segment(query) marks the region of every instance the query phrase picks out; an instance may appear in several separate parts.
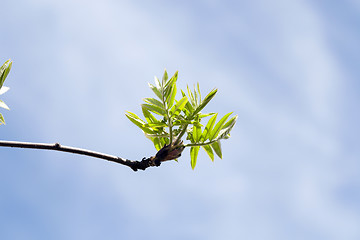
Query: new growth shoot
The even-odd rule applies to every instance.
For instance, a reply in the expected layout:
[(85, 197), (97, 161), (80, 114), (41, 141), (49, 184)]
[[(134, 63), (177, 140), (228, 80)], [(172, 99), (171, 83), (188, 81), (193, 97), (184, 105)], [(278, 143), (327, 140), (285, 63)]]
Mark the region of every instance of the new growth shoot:
[[(203, 113), (202, 111), (217, 93), (217, 89), (213, 89), (202, 99), (199, 83), (192, 91), (188, 86), (186, 92), (181, 89), (181, 98), (176, 100), (177, 90), (176, 84), (178, 77), (178, 71), (169, 79), (166, 69), (161, 80), (155, 77), (155, 85), (149, 84), (149, 86), (156, 96), (155, 98), (147, 98), (143, 99), (145, 103), (141, 105), (142, 110), (145, 120), (143, 120), (135, 114), (128, 111), (126, 114), (127, 118), (142, 130), (146, 137), (152, 141), (155, 147), (158, 152), (155, 156), (159, 162), (170, 160), (176, 160), (181, 154), (185, 147), (190, 147), (191, 167), (195, 168), (200, 147), (203, 148), (211, 160), (214, 161), (214, 152), (218, 157), (222, 158), (222, 152), (220, 140), (230, 138), (230, 132), (236, 123), (237, 115), (230, 118), (232, 112), (228, 113), (217, 121), (218, 113)], [(184, 143), (182, 139), (185, 134), (189, 143)], [(203, 124), (204, 120), (208, 119), (207, 123)]]

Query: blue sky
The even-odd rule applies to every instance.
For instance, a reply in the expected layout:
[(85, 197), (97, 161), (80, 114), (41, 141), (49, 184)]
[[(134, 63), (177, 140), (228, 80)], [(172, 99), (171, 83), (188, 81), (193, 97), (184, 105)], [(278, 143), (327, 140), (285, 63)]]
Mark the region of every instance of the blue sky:
[(178, 86), (183, 88), (198, 82), (205, 93), (216, 86), (220, 91), (206, 110), (224, 113), (233, 111), (240, 116), (230, 139), (223, 142), (224, 160), (216, 159), (214, 164), (201, 152), (195, 172), (191, 168), (187, 149), (178, 162), (163, 163), (161, 167), (135, 173), (123, 166), (82, 156), (37, 150), (1, 149), (0, 190), (0, 239), (273, 239), (360, 239), (360, 184), (359, 115), (360, 9), (359, 1), (215, 1), (138, 1), (24, 0), (2, 2), (2, 30), (0, 36), (0, 62), (10, 58), (15, 62), (5, 85), (11, 88), (2, 98), (12, 110), (2, 112), (7, 123), (0, 128), (2, 139), (54, 143), (86, 148), (135, 160), (155, 154), (154, 146), (124, 116), (126, 109), (140, 114), (141, 99), (153, 95), (146, 84), (153, 81), (154, 75), (161, 76), (165, 67), (171, 74), (179, 70)]

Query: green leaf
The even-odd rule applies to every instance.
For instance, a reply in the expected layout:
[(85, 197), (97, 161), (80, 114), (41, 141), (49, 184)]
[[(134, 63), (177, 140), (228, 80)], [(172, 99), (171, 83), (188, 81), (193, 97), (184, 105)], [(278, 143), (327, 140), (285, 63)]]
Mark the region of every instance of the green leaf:
[(196, 89), (194, 85), (194, 99), (196, 103), (196, 105), (197, 107), (200, 103), (200, 98), (196, 90)]
[(210, 118), (206, 126), (205, 127), (204, 131), (201, 138), (202, 141), (207, 141), (205, 140), (209, 139), (211, 131), (215, 123), (218, 113), (215, 114), (215, 115)]
[(160, 138), (160, 144), (161, 148), (167, 144), (168, 144), (169, 140), (168, 138)]
[(171, 91), (169, 95), (166, 100), (168, 108), (171, 108), (173, 106), (176, 94), (177, 92), (177, 88), (175, 83), (171, 88)]
[(1, 100), (0, 101), (0, 107), (2, 108), (6, 108), (4, 109), (10, 110), (8, 106)]
[(203, 114), (199, 114), (198, 116), (199, 118), (203, 118), (214, 115), (216, 113), (213, 112), (211, 113)]
[(188, 101), (188, 99), (186, 96), (182, 98), (171, 108), (170, 112), (173, 117), (175, 117), (180, 114), (180, 113), (183, 109)]
[(203, 148), (206, 152), (211, 160), (212, 161), (214, 161), (214, 154), (212, 149), (210, 145), (206, 145), (202, 146)]
[(140, 105), (148, 110), (148, 111), (153, 112), (157, 114), (162, 116), (166, 116), (166, 111), (163, 109), (157, 106), (148, 104), (142, 104)]
[(197, 107), (195, 99), (193, 95), (193, 94), (188, 86), (187, 85), (188, 96), (193, 107), (196, 108)]
[(238, 116), (237, 115), (233, 117), (222, 127), (222, 128), (219, 133), (219, 136), (215, 139), (224, 139), (228, 137), (230, 133), (230, 132), (234, 126), (236, 122)]
[(156, 76), (154, 77), (155, 85), (158, 90), (162, 88), (161, 87), (160, 81)]
[(163, 104), (163, 103), (156, 99), (152, 98), (146, 98), (142, 100), (146, 102), (146, 103), (153, 104), (153, 105), (163, 109), (165, 112), (165, 108)]
[(12, 62), (10, 59), (6, 61), (0, 68), (0, 89), (1, 89), (5, 80), (8, 75), (8, 73), (9, 73), (12, 66)]
[(199, 83), (197, 83), (197, 89), (199, 97), (199, 99), (200, 103), (202, 99), (201, 95), (200, 86), (199, 88)]
[(200, 147), (198, 146), (194, 146), (192, 147), (191, 147), (190, 151), (191, 161), (191, 165), (192, 169), (194, 169), (196, 165), (197, 159), (198, 154), (199, 150)]
[[(190, 102), (188, 101), (185, 106), (185, 109), (183, 109), (188, 111), (185, 111), (185, 114), (188, 115), (186, 116), (190, 118), (190, 116), (191, 116), (194, 110), (194, 109)], [(184, 90), (181, 90), (182, 96), (184, 97), (187, 95), (182, 91)], [(190, 120), (192, 119), (188, 119)]]
[(0, 90), (0, 95), (1, 95), (5, 93), (9, 90), (9, 87), (3, 86), (2, 86)]
[(125, 113), (126, 117), (137, 126), (146, 133), (150, 134), (154, 134), (154, 131), (148, 128), (144, 127), (145, 122), (142, 120), (135, 114), (131, 112), (127, 111), (127, 113)]
[(148, 84), (151, 89), (160, 100), (162, 100), (162, 95), (158, 88), (157, 88), (151, 84), (149, 82)]
[(165, 69), (162, 79), (162, 86), (165, 86), (166, 82), (168, 79), (168, 75), (166, 69)]
[(178, 75), (178, 71), (176, 71), (174, 75), (173, 75), (169, 81), (168, 80), (164, 86), (164, 89), (167, 89), (171, 86), (175, 84), (176, 84), (177, 79)]
[(5, 121), (1, 113), (0, 114), (0, 125), (3, 124), (5, 124)]
[(165, 84), (165, 85), (163, 89), (164, 99), (168, 104), (169, 109), (172, 106), (169, 106), (171, 101), (171, 100), (175, 98), (176, 97), (172, 95), (175, 94), (176, 96), (176, 82), (177, 78), (173, 77)]
[(222, 159), (222, 152), (221, 145), (220, 141), (216, 141), (218, 142), (215, 142), (210, 145), (217, 155), (218, 157)]
[(161, 140), (157, 137), (155, 137), (153, 142), (156, 149), (158, 152), (162, 147), (160, 141)]
[(222, 118), (220, 120), (215, 126), (214, 129), (212, 129), (209, 139), (210, 141), (214, 139), (218, 136), (219, 133), (222, 128), (223, 125), (227, 119), (232, 113), (233, 112), (231, 112), (227, 114)]
[(151, 123), (158, 122), (158, 121), (146, 108), (142, 106), (142, 111), (145, 118), (148, 123)]
[(193, 139), (195, 143), (198, 143), (201, 137), (201, 127), (199, 126), (196, 125), (198, 124), (194, 124), (193, 129)]
[(215, 95), (217, 93), (217, 89), (213, 89), (204, 99), (198, 107), (196, 108), (192, 114), (195, 115), (203, 109), (210, 101)]
[(131, 112), (127, 111), (127, 113), (125, 113), (126, 117), (137, 126), (141, 128), (143, 127), (144, 122), (135, 114)]

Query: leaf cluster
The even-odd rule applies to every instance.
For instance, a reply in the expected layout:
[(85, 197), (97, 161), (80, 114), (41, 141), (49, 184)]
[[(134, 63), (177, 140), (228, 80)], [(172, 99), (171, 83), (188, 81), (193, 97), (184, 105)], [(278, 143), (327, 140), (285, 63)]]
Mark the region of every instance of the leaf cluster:
[[(9, 87), (3, 86), (5, 80), (9, 73), (12, 66), (12, 62), (9, 58), (0, 68), (0, 96), (9, 90)], [(1, 99), (0, 102), (0, 107), (9, 110), (9, 108)], [(3, 124), (5, 124), (5, 121), (3, 116), (0, 112), (0, 125)]]
[[(232, 112), (225, 115), (216, 122), (219, 113), (203, 113), (202, 111), (217, 93), (217, 89), (213, 89), (203, 99), (202, 97), (199, 84), (196, 85), (192, 91), (188, 86), (186, 92), (181, 90), (181, 98), (176, 100), (177, 90), (176, 84), (178, 77), (178, 71), (169, 79), (166, 69), (161, 80), (155, 77), (155, 85), (149, 83), (150, 88), (156, 96), (155, 98), (144, 98), (144, 102), (141, 106), (145, 120), (143, 120), (134, 113), (128, 111), (126, 114), (127, 118), (142, 130), (146, 137), (151, 140), (158, 151), (164, 147), (169, 145), (175, 149), (181, 147), (190, 147), (191, 165), (193, 169), (195, 168), (200, 147), (203, 148), (213, 162), (214, 160), (214, 152), (218, 157), (222, 158), (222, 152), (220, 140), (230, 138), (230, 132), (236, 123), (237, 115), (229, 118)], [(182, 137), (186, 134), (186, 139), (191, 143), (183, 144)], [(209, 118), (206, 124), (202, 124), (205, 118)]]

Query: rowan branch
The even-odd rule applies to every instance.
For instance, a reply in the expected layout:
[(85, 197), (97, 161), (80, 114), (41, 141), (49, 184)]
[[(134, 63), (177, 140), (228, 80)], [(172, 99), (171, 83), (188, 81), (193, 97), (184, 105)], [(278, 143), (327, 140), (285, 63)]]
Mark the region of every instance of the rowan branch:
[(24, 148), (49, 150), (66, 152), (76, 154), (84, 155), (88, 156), (102, 159), (121, 164), (129, 167), (135, 171), (139, 170), (144, 170), (149, 167), (156, 166), (160, 166), (161, 161), (155, 157), (144, 158), (140, 161), (134, 161), (111, 155), (93, 151), (84, 149), (71, 147), (62, 145), (58, 143), (51, 144), (43, 143), (20, 142), (18, 141), (4, 141), (0, 140), (0, 147)]

